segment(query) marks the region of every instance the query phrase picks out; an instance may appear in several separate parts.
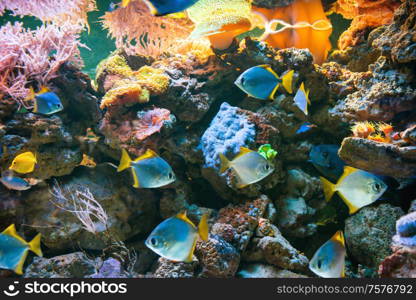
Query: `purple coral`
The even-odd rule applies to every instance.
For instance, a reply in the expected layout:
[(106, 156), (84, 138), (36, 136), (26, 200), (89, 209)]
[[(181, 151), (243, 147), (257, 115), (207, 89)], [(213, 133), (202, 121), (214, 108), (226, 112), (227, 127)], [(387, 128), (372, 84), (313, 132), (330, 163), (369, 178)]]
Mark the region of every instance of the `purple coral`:
[(98, 272), (90, 276), (92, 278), (125, 278), (127, 277), (125, 273), (123, 272), (121, 264), (119, 261), (113, 258), (109, 258), (103, 262), (103, 264), (98, 271)]
[(416, 212), (412, 212), (404, 216), (397, 220), (396, 225), (396, 235), (393, 236), (393, 243), (397, 245), (400, 245), (412, 247), (416, 246)]
[(250, 143), (254, 142), (256, 134), (255, 125), (248, 120), (246, 116), (239, 114), (239, 108), (231, 106), (228, 103), (224, 102), (221, 106), (219, 111), (212, 121), (210, 125), (201, 138), (201, 141), (199, 146), (204, 155), (205, 161), (205, 167), (209, 167), (213, 168), (218, 167), (219, 159), (219, 154), (222, 153), (231, 157), (239, 153), (241, 146), (246, 146)]

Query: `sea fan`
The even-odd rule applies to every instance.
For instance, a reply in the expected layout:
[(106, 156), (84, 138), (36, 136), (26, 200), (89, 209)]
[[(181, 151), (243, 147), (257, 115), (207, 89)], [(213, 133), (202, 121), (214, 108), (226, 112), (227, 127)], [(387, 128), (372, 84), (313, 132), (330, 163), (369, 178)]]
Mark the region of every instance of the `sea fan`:
[(103, 26), (108, 29), (111, 36), (116, 39), (116, 44), (118, 48), (124, 48), (128, 54), (135, 55), (133, 54), (146, 55), (156, 57), (163, 53), (168, 51), (170, 47), (174, 46), (186, 39), (192, 30), (192, 22), (185, 18), (160, 17), (156, 17), (151, 14), (146, 4), (140, 0), (132, 1), (125, 9), (121, 7), (112, 12), (107, 12), (103, 17)]

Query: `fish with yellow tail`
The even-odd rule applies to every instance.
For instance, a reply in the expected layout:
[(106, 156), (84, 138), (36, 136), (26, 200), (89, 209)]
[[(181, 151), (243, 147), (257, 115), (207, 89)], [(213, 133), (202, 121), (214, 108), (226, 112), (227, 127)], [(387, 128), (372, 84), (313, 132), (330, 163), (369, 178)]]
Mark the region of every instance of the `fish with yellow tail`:
[(158, 16), (162, 16), (179, 12), (183, 11), (187, 9), (200, 0), (144, 0), (153, 15)]
[(19, 275), (23, 274), (23, 266), (27, 256), (29, 250), (33, 252), (39, 256), (43, 256), (42, 251), (40, 246), (41, 234), (38, 234), (31, 242), (27, 242), (21, 237), (17, 234), (16, 229), (14, 224), (12, 224), (1, 233), (0, 234), (0, 268), (5, 269), (12, 270)]
[(134, 181), (133, 187), (138, 188), (157, 188), (168, 185), (176, 180), (176, 177), (172, 169), (168, 163), (154, 152), (149, 149), (142, 155), (133, 161), (130, 157), (125, 149), (122, 149), (122, 156), (117, 171), (120, 172), (128, 168), (131, 168)]
[(251, 97), (262, 100), (268, 100), (266, 99), (274, 100), (278, 88), (282, 85), (287, 92), (291, 94), (293, 92), (292, 87), (292, 83), (294, 71), (292, 70), (286, 73), (280, 77), (273, 71), (269, 65), (260, 65), (251, 68), (247, 70), (240, 75), (235, 82), (237, 86)]
[(315, 253), (309, 264), (309, 269), (317, 275), (324, 278), (336, 278), (345, 277), (345, 258), (346, 254), (345, 243), (344, 237), (342, 231), (337, 231), (331, 238), (331, 239), (324, 243)]
[(309, 90), (305, 90), (304, 83), (302, 83), (294, 97), (294, 102), (299, 109), (306, 115), (308, 115), (308, 105), (312, 104), (311, 103), (309, 97)]
[(257, 152), (244, 147), (240, 147), (240, 151), (238, 155), (230, 162), (223, 154), (219, 154), (221, 165), (220, 169), (220, 173), (224, 173), (226, 170), (231, 168), (235, 173), (237, 178), (237, 182), (236, 186), (239, 188), (243, 188), (246, 186), (260, 181), (269, 175), (274, 171), (274, 165), (260, 154)]
[(335, 185), (327, 180), (326, 178), (320, 177), (323, 187), (326, 200), (329, 201), (335, 192), (338, 192), (343, 200), (349, 208), (349, 213), (352, 214), (356, 212), (363, 207), (369, 205), (379, 199), (387, 189), (388, 187), (380, 178), (375, 175), (365, 171), (348, 166), (345, 166), (343, 174)]
[(13, 160), (9, 168), (9, 169), (14, 171), (18, 173), (24, 174), (33, 172), (36, 164), (37, 162), (36, 156), (31, 152), (24, 152), (24, 153), (17, 155)]
[(146, 246), (159, 255), (165, 258), (173, 261), (192, 262), (192, 259), (198, 237), (205, 241), (208, 239), (208, 225), (207, 221), (208, 217), (207, 215), (203, 215), (197, 228), (192, 221), (188, 219), (185, 212), (177, 214), (176, 216), (167, 219), (161, 223), (154, 229), (145, 242)]
[(29, 96), (24, 100), (27, 101), (33, 100), (34, 102), (33, 112), (46, 115), (50, 115), (62, 111), (64, 107), (58, 95), (51, 91), (46, 87), (42, 87), (39, 92), (35, 93), (31, 86)]

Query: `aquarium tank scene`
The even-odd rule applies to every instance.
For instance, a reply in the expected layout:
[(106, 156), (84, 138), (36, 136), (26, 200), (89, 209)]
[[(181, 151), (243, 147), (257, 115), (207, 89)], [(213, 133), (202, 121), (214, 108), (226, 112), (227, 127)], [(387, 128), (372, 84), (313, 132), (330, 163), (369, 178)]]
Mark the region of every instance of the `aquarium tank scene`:
[(260, 278), (416, 278), (416, 0), (19, 0), (0, 0), (0, 278)]

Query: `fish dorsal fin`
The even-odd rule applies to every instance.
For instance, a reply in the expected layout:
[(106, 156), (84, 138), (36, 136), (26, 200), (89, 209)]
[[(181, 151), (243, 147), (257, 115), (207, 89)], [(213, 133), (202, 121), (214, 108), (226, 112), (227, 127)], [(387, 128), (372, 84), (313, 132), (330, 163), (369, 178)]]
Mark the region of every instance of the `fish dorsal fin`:
[(5, 229), (2, 233), (2, 234), (11, 236), (12, 237), (18, 240), (24, 244), (26, 245), (28, 244), (24, 239), (19, 236), (17, 232), (14, 224), (11, 224), (10, 226)]
[(275, 71), (273, 71), (270, 65), (264, 64), (265, 65), (261, 65), (257, 66), (260, 67), (268, 71), (272, 74), (278, 79), (280, 80), (279, 76), (277, 75)]
[(176, 215), (176, 219), (177, 218), (189, 224), (194, 228), (196, 228), (196, 227), (192, 221), (187, 217), (186, 212), (187, 211), (184, 211), (179, 213)]
[(338, 231), (331, 237), (331, 241), (337, 242), (341, 243), (345, 248), (345, 241), (343, 233), (340, 229), (339, 231)]
[(240, 152), (234, 157), (236, 158), (240, 157), (251, 152), (253, 152), (253, 150), (241, 146), (240, 148)]
[(343, 180), (350, 175), (355, 172), (359, 170), (357, 169), (349, 166), (345, 166), (344, 169), (344, 171), (342, 175), (339, 179), (337, 183), (337, 185), (341, 183), (342, 183)]
[(48, 87), (44, 86), (42, 86), (40, 90), (36, 93), (36, 95), (40, 95), (51, 91), (50, 90)]
[(157, 153), (156, 153), (152, 150), (151, 149), (147, 149), (145, 153), (134, 160), (134, 162), (137, 162), (142, 160), (151, 158), (158, 157)]

